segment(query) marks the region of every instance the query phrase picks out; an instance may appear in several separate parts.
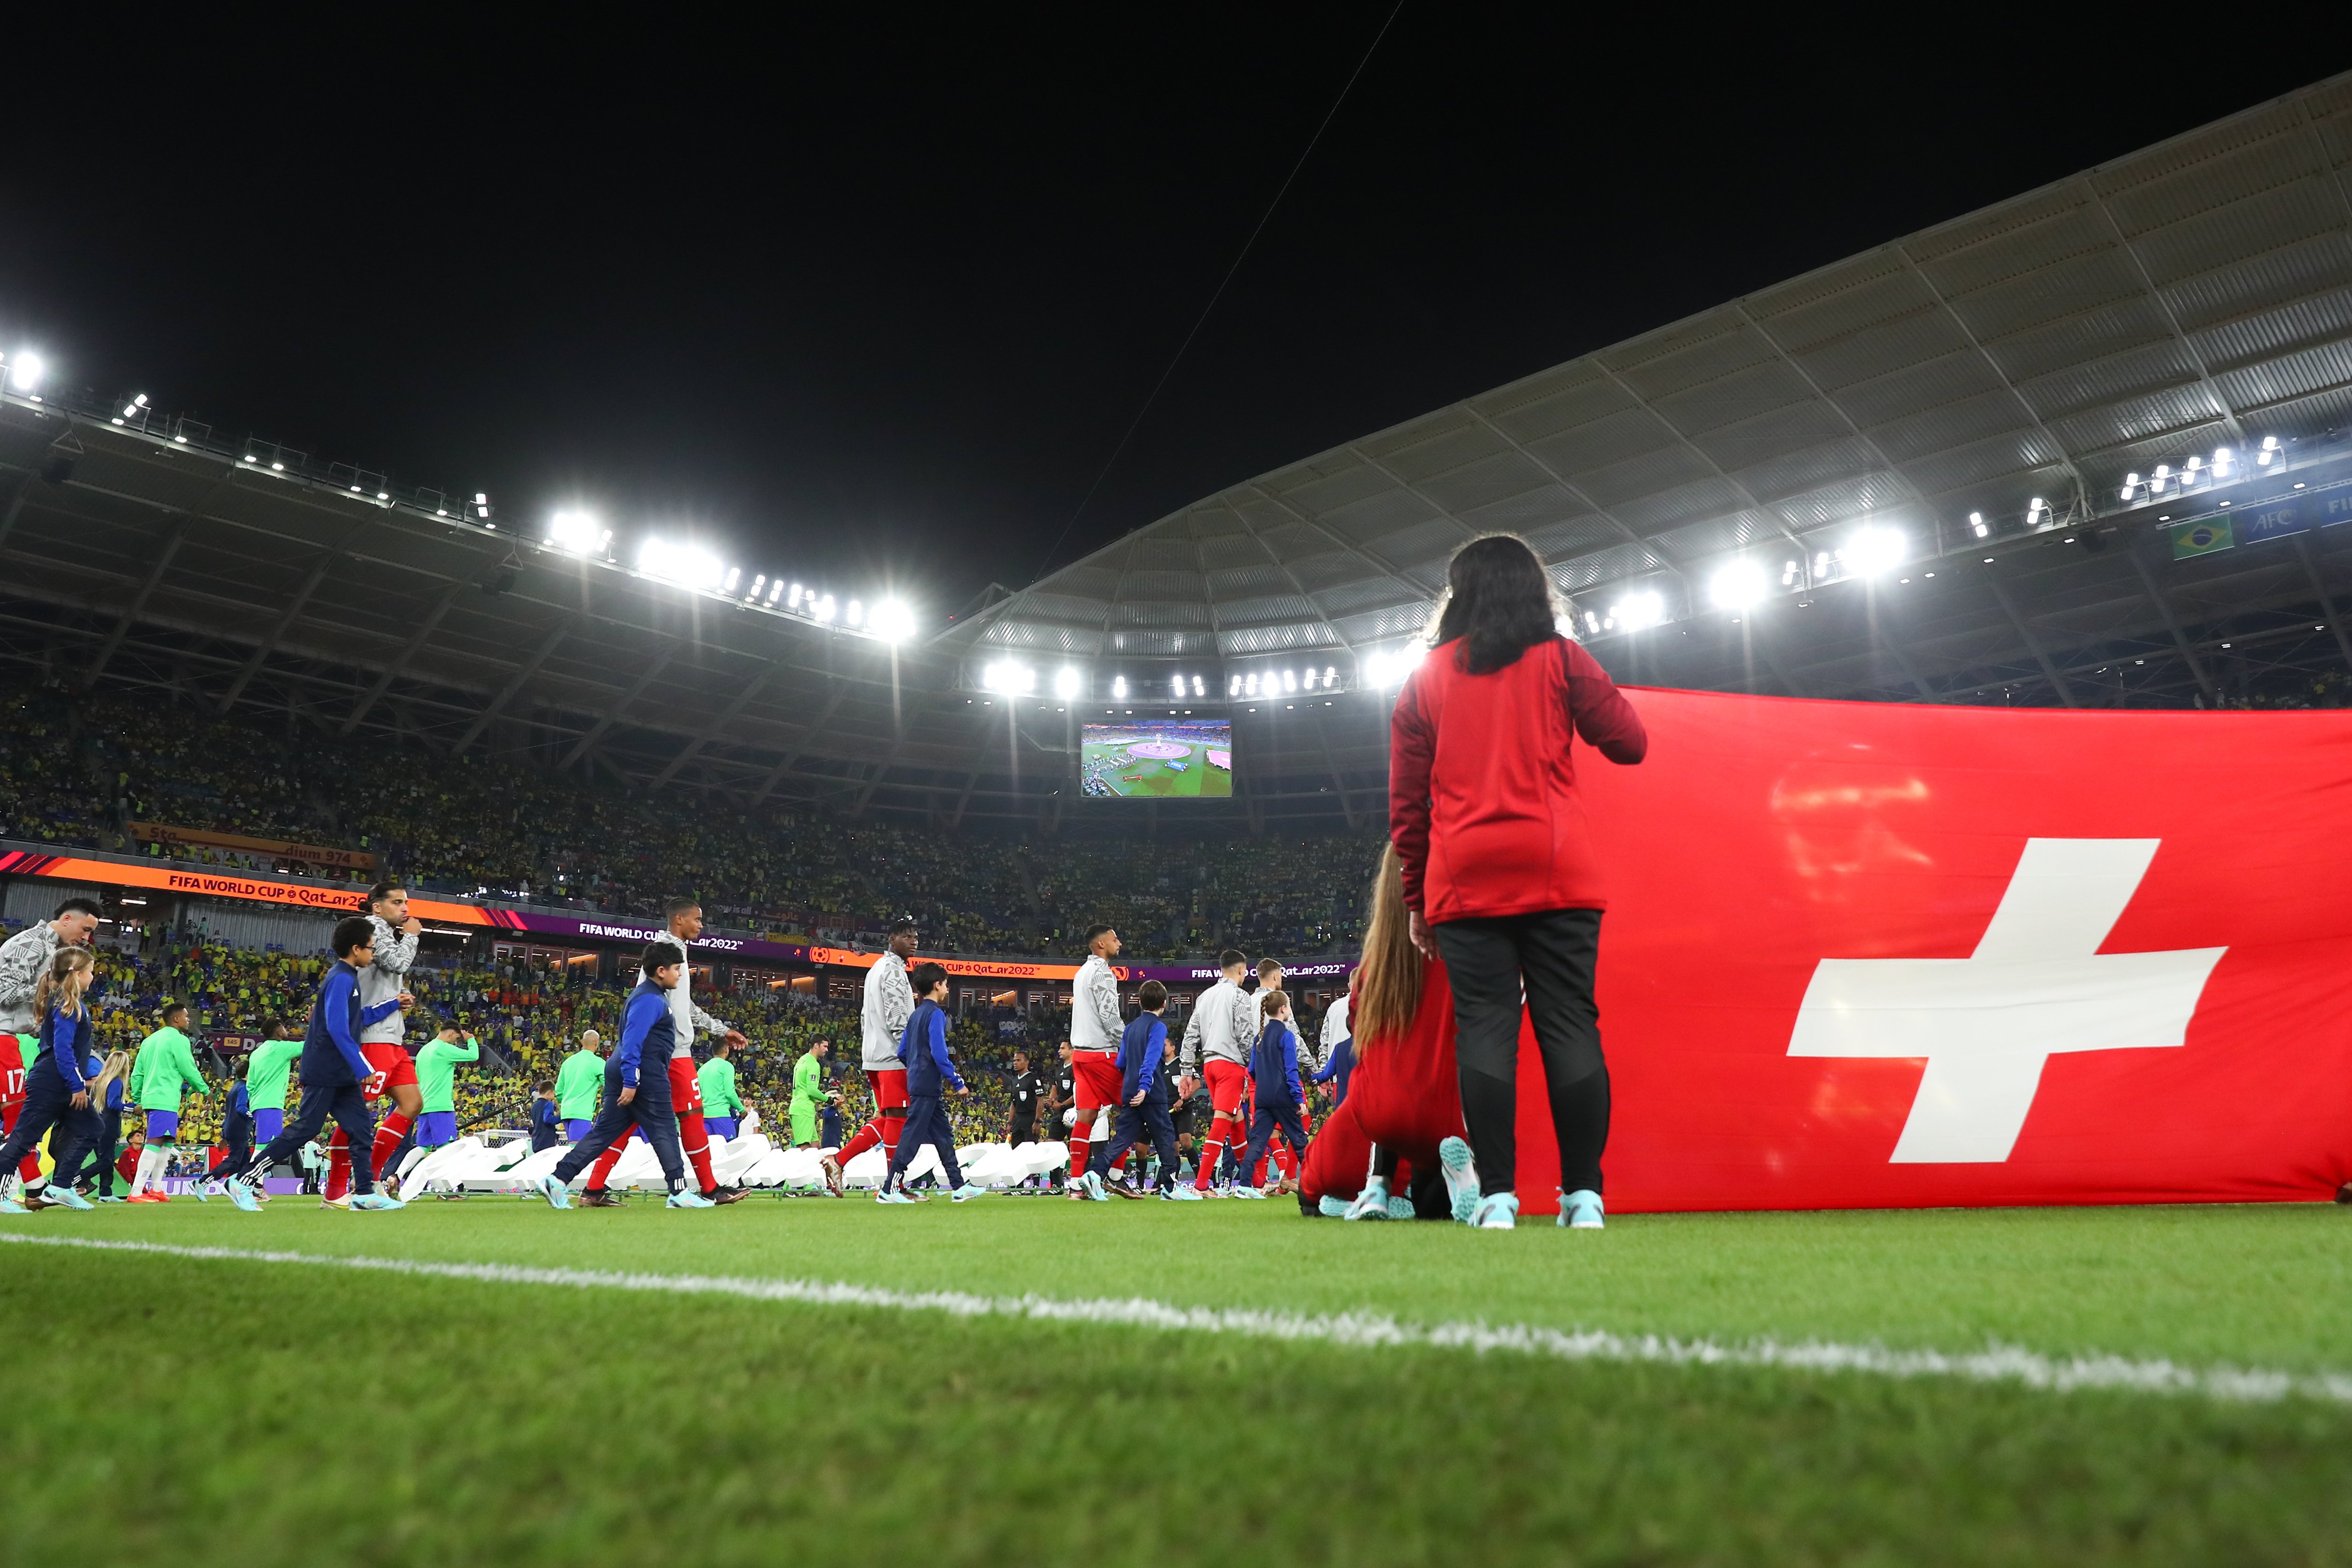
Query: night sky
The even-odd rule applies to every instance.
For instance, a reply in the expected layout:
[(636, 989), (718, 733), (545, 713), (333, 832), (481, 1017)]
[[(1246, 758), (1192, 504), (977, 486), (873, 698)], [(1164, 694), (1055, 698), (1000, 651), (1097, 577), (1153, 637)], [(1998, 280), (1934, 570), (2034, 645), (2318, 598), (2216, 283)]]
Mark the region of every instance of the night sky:
[(1942, 15), (1936, 38), (1797, 37), (1643, 6), (1601, 26), (1583, 6), (1517, 13), (1413, 1), (1401, 14), (1134, 438), (1074, 523), (1073, 514), (1389, 14), (1388, 6), (893, 14), (848, 27), (680, 33), (648, 8), (627, 28), (581, 9), (526, 35), (390, 23), (340, 37), (308, 22), (136, 24), (131, 12), (89, 12), (54, 41), (22, 37), (0, 95), (0, 344), (40, 349), (57, 384), (127, 395), (422, 485), (493, 491), (510, 524), (534, 532), (556, 506), (585, 501), (626, 542), (653, 528), (692, 532), (742, 565), (869, 594), (887, 577), (938, 620), (992, 579), (1014, 586), (1217, 488), (2178, 132), (2352, 65), (2306, 47), (2342, 30), (2268, 9), (2254, 37), (2149, 38), (2144, 47)]

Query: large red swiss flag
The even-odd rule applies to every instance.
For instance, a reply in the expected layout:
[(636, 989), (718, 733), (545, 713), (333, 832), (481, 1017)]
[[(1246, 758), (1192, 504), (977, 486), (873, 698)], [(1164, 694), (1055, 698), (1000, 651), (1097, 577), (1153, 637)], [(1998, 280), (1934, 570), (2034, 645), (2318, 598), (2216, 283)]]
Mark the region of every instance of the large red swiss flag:
[[(1606, 1162), (1611, 1208), (1622, 1211), (2316, 1199), (2352, 1175), (2352, 714), (2090, 712), (1824, 702), (1633, 689), (1651, 742), (1647, 762), (1621, 769), (1580, 747), (1579, 773), (1609, 878), (1598, 993), (1616, 1114)], [(1532, 1051), (1521, 1077), (1521, 1193), (1548, 1199), (1558, 1172)], [(2146, 987), (2102, 956), (2141, 953), (2169, 978)], [(1805, 1007), (1811, 1040), (1834, 1037), (1844, 1055), (1792, 1055)], [(2064, 867), (2108, 866), (2106, 896)], [(1971, 964), (1831, 964), (1822, 961), (1969, 960)], [(2022, 1122), (1986, 1110), (2007, 1092)], [(1927, 1080), (1931, 1040), (1949, 1077)], [(2030, 847), (2047, 874), (2020, 879)], [(1987, 936), (2000, 909), (2008, 946)]]

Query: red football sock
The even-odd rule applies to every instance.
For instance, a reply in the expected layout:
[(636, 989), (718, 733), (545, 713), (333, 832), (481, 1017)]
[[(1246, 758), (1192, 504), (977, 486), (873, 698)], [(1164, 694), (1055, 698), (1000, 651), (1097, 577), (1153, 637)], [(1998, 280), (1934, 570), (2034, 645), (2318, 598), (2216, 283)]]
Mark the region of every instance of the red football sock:
[(879, 1128), (878, 1142), (887, 1161), (894, 1158), (897, 1144), (903, 1134), (906, 1110), (902, 1108), (893, 1112), (887, 1112), (878, 1118)]
[(27, 1184), (37, 1184), (42, 1179), (38, 1157), (35, 1154), (26, 1154), (20, 1163), (20, 1178)]
[(1207, 1191), (1213, 1184), (1216, 1170), (1223, 1158), (1225, 1146), (1224, 1140), (1213, 1135), (1209, 1138), (1201, 1150), (1195, 1183), (1196, 1190)]
[(350, 1191), (351, 1170), (347, 1136), (339, 1125), (331, 1134), (328, 1147), (330, 1158), (327, 1179), (321, 1196), (330, 1201), (339, 1200)]
[(385, 1177), (387, 1164), (413, 1125), (413, 1119), (394, 1110), (383, 1117), (374, 1133), (371, 1159), (371, 1170), (376, 1180), (380, 1182)]
[(1068, 1179), (1074, 1181), (1085, 1175), (1088, 1168), (1088, 1134), (1093, 1121), (1082, 1110), (1079, 1120), (1071, 1131), (1071, 1135), (1066, 1142), (1069, 1152)]
[(1270, 1150), (1272, 1159), (1283, 1176), (1287, 1179), (1295, 1174), (1297, 1167), (1296, 1158), (1287, 1145), (1284, 1143)]
[(844, 1166), (858, 1155), (882, 1142), (882, 1120), (877, 1116), (861, 1127), (850, 1140), (838, 1150), (835, 1158)]
[(687, 1111), (678, 1116), (679, 1129), (685, 1154), (698, 1178), (700, 1192), (707, 1195), (717, 1189), (711, 1161), (707, 1129), (703, 1114), (698, 1111)]
[(587, 1184), (590, 1189), (603, 1190), (614, 1166), (630, 1142), (637, 1136), (636, 1129), (633, 1126), (624, 1136), (607, 1148), (592, 1167)]

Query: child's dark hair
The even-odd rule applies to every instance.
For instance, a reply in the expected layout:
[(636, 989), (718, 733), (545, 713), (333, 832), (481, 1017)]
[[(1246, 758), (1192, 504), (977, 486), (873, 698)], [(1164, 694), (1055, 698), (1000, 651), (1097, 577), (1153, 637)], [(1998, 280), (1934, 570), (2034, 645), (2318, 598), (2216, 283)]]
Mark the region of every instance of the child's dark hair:
[(355, 947), (373, 944), (374, 929), (367, 916), (354, 915), (340, 920), (333, 929), (330, 945), (338, 959), (345, 959)]
[(531, 1089), (534, 1094), (544, 1094), (551, 1093), (552, 1089), (551, 1081), (543, 1079), (533, 1082)]
[(654, 942), (647, 945), (641, 957), (641, 970), (649, 980), (659, 968), (681, 966), (684, 962), (676, 944), (671, 942)]
[(1157, 1012), (1164, 1006), (1168, 998), (1168, 993), (1164, 984), (1155, 980), (1148, 980), (1139, 987), (1137, 994), (1139, 1006), (1146, 1012)]
[(913, 967), (910, 975), (910, 984), (915, 994), (919, 1000), (927, 996), (935, 986), (947, 980), (949, 974), (943, 966), (934, 962), (926, 962)]

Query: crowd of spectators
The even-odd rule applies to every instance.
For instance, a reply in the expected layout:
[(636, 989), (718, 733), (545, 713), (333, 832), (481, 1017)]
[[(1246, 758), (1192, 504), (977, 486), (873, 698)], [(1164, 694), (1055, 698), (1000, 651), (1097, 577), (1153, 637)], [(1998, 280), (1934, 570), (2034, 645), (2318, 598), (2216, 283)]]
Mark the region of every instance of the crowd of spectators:
[(1354, 946), (1359, 942), (1370, 875), (1383, 840), (1374, 832), (1293, 840), (1204, 837), (1021, 841), (978, 832), (917, 831), (783, 806), (751, 816), (709, 797), (694, 808), (476, 752), (449, 760), (419, 748), (388, 755), (383, 739), (345, 740), (314, 725), (223, 715), (166, 694), (68, 693), (57, 685), (22, 679), (0, 689), (0, 837), (184, 858), (254, 870), (315, 870), (246, 851), (135, 840), (131, 825), (141, 823), (367, 852), (422, 891), (496, 897), (646, 917), (679, 889), (698, 892), (713, 924), (793, 939), (848, 942), (908, 914), (923, 924), (927, 948), (1003, 954), (1075, 952), (1083, 929), (1098, 921), (1118, 925), (1131, 959), (1198, 957), (1229, 944), (1298, 957)]

